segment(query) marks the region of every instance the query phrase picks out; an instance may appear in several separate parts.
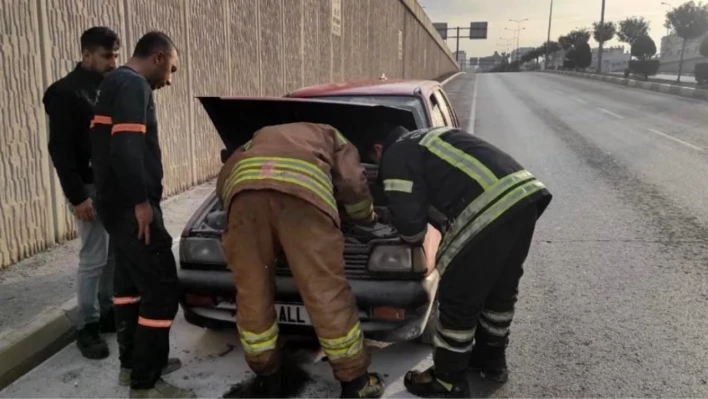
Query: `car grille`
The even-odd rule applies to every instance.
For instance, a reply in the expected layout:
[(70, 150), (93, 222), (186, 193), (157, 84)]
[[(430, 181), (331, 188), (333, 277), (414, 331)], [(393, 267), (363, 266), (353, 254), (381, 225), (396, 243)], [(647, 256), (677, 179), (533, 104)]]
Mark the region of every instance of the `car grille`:
[[(346, 243), (344, 251), (345, 271), (347, 275), (363, 275), (367, 274), (367, 270), (369, 254), (369, 246), (366, 244), (350, 243)], [(284, 259), (279, 259), (276, 265), (276, 272), (280, 275), (292, 275), (289, 267)]]

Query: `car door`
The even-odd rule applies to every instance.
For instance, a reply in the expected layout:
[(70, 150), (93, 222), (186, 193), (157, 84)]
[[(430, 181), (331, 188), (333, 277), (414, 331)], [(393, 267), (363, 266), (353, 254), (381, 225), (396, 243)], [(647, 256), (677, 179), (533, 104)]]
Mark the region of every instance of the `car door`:
[(433, 91), (430, 95), (429, 99), (431, 107), (431, 111), (432, 127), (438, 127), (453, 126), (450, 124), (449, 113), (446, 118), (444, 103), (441, 102), (436, 94), (436, 91)]
[(437, 104), (442, 114), (445, 121), (444, 126), (455, 128), (459, 127), (458, 126), (457, 119), (453, 109), (444, 93), (441, 88), (436, 88), (431, 96), (435, 99), (435, 104)]

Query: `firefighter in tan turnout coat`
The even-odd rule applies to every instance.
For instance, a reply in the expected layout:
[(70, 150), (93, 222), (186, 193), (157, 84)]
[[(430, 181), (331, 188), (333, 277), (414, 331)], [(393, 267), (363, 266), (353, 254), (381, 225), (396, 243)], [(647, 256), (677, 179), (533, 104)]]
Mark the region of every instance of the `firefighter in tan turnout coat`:
[(227, 213), (228, 225), (223, 236), (223, 244), (228, 264), (233, 273), (237, 294), (237, 323), (247, 362), (257, 376), (257, 385), (265, 397), (279, 396), (281, 389), (280, 355), (278, 351), (278, 325), (274, 303), (274, 266), (276, 255), (285, 255), (320, 342), (342, 387), (342, 397), (382, 397), (385, 382), (379, 374), (368, 372), (370, 361), (364, 342), (354, 298), (345, 276), (343, 254), (344, 242), (336, 200), (340, 201), (351, 218), (362, 225), (374, 222), (373, 202), (357, 149), (336, 129), (328, 125), (305, 123), (292, 123), (262, 128), (256, 132), (251, 140), (233, 153), (223, 166), (217, 182), (217, 193)]

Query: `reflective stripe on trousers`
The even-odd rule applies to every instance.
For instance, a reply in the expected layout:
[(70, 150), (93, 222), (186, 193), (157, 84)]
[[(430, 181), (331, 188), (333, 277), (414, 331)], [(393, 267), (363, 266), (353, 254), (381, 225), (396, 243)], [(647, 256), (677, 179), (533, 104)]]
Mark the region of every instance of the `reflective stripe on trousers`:
[(270, 179), (289, 183), (304, 187), (316, 195), (336, 211), (337, 207), (333, 192), (333, 186), (330, 178), (324, 171), (314, 164), (299, 159), (278, 157), (251, 157), (238, 162), (226, 182), (223, 191), (223, 198), (228, 198), (237, 184), (246, 181)]
[[(467, 207), (456, 220), (450, 232), (446, 237), (445, 242), (441, 245), (441, 249), (437, 264), (438, 271), (442, 275), (456, 255), (471, 239), (516, 204), (524, 199), (545, 188), (542, 182), (534, 178), (521, 184), (496, 201), (485, 193)], [(489, 208), (480, 214), (474, 213), (474, 208), (479, 205), (475, 203), (481, 199), (488, 203), (495, 202)], [(496, 191), (493, 187), (489, 193)]]
[(342, 337), (329, 339), (323, 338), (319, 338), (320, 343), (329, 360), (339, 360), (352, 357), (359, 355), (364, 348), (364, 343), (363, 334), (360, 327), (360, 322), (358, 322)]
[(239, 333), (240, 341), (246, 353), (250, 355), (256, 354), (267, 351), (276, 349), (279, 330), (277, 321), (274, 321), (273, 323), (266, 331), (258, 333), (244, 330), (239, 327)]
[(474, 328), (467, 330), (453, 330), (444, 328), (440, 321), (437, 326), (436, 333), (433, 339), (434, 348), (440, 348), (448, 350), (452, 352), (461, 353), (466, 353), (471, 351), (473, 347), (476, 328)]

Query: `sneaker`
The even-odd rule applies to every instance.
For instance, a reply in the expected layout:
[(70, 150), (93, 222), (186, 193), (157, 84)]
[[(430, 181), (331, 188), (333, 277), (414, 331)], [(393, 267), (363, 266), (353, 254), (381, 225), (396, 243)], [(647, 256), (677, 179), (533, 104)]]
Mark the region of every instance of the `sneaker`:
[(342, 388), (340, 398), (380, 398), (383, 396), (385, 389), (385, 383), (383, 377), (377, 373), (368, 373), (363, 376), (349, 382), (340, 383)]
[(89, 359), (103, 359), (109, 356), (109, 349), (107, 343), (100, 335), (100, 326), (98, 322), (85, 325), (84, 328), (77, 331), (77, 346), (83, 356)]
[(196, 394), (190, 390), (179, 388), (161, 379), (159, 379), (151, 389), (131, 389), (129, 398), (197, 398)]
[[(182, 364), (180, 359), (176, 358), (169, 358), (166, 366), (164, 366), (162, 370), (161, 375), (166, 375), (171, 373), (181, 368)], [(131, 377), (132, 369), (126, 368), (121, 367), (119, 374), (119, 386), (131, 386)]]
[(470, 356), (469, 370), (475, 372), (479, 372), (481, 377), (497, 383), (505, 383), (508, 379), (509, 375), (505, 353), (505, 346), (490, 346), (482, 344), (476, 344)]
[(100, 333), (114, 333), (117, 331), (116, 327), (114, 311), (111, 309), (102, 314), (101, 314), (99, 322), (100, 324)]
[(466, 380), (455, 383), (446, 382), (435, 375), (434, 367), (431, 367), (423, 372), (417, 371), (410, 371), (405, 375), (404, 384), (407, 390), (411, 393), (417, 396), (427, 398), (465, 398), (470, 397), (470, 391)]

